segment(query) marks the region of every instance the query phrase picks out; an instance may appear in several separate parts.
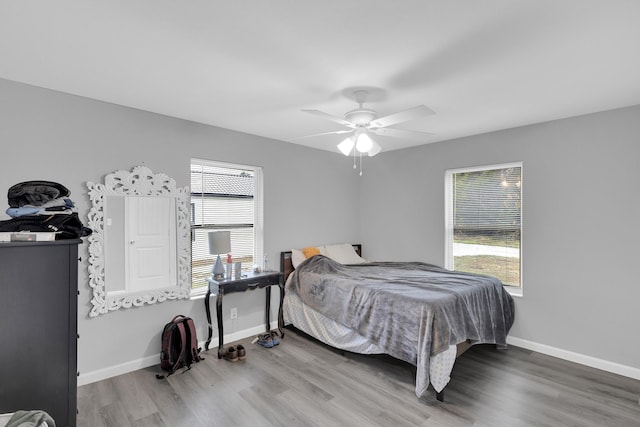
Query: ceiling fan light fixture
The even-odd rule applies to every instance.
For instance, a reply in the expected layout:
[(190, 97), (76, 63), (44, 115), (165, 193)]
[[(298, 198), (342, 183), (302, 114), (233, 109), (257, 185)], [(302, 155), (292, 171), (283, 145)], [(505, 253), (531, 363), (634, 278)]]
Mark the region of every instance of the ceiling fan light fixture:
[(337, 147), (345, 156), (349, 156), (355, 144), (352, 137), (350, 136), (342, 141)]
[(359, 156), (360, 163), (360, 175), (362, 175), (362, 155), (374, 156), (381, 152), (382, 148), (371, 136), (380, 137), (406, 138), (420, 140), (432, 135), (428, 133), (395, 128), (391, 126), (416, 119), (436, 113), (424, 105), (419, 105), (405, 110), (379, 117), (378, 112), (363, 105), (367, 99), (369, 94), (367, 89), (358, 89), (353, 92), (358, 108), (346, 112), (344, 118), (336, 116), (317, 110), (301, 110), (307, 113), (335, 122), (347, 128), (342, 130), (326, 132), (292, 139), (304, 138), (314, 136), (337, 134), (349, 134), (350, 136), (338, 144), (337, 148), (346, 156), (354, 155), (354, 169), (357, 169), (356, 160)]

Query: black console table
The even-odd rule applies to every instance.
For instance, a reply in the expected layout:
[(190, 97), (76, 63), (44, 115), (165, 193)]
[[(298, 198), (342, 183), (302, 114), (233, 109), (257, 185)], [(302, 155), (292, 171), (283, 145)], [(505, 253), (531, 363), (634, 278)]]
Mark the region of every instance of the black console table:
[(223, 350), (223, 334), (222, 306), (223, 298), (225, 294), (241, 292), (263, 288), (266, 288), (266, 296), (265, 317), (266, 331), (270, 331), (270, 312), (271, 286), (279, 286), (280, 290), (280, 298), (278, 316), (278, 329), (282, 337), (284, 337), (284, 321), (283, 316), (284, 284), (282, 278), (282, 273), (274, 271), (267, 271), (265, 272), (244, 274), (240, 279), (226, 279), (216, 280), (212, 278), (208, 278), (208, 290), (205, 299), (205, 306), (208, 324), (208, 338), (205, 344), (205, 350), (209, 350), (209, 345), (212, 339), (213, 330), (210, 309), (210, 297), (212, 293), (217, 295), (216, 306), (216, 310), (218, 330), (218, 359), (222, 358)]

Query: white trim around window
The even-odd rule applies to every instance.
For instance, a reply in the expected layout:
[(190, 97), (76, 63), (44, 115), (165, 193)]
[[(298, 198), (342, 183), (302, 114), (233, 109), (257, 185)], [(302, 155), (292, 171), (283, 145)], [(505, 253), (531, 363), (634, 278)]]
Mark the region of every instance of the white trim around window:
[(191, 175), (191, 198), (192, 260), (191, 264), (193, 273), (192, 297), (197, 297), (206, 293), (207, 288), (204, 284), (213, 263), (213, 258), (208, 252), (207, 240), (204, 236), (210, 231), (221, 230), (229, 230), (232, 234), (232, 255), (241, 257), (243, 271), (250, 271), (255, 264), (262, 265), (264, 250), (263, 189), (263, 167), (200, 159), (191, 159), (190, 165)]
[(524, 286), (522, 273), (523, 259), (522, 255), (523, 239), (522, 212), (523, 166), (523, 162), (510, 162), (483, 166), (479, 166), (445, 170), (445, 268), (452, 270), (454, 269), (454, 243), (455, 215), (454, 208), (455, 204), (454, 179), (457, 174), (462, 174), (472, 172), (477, 172), (499, 170), (508, 170), (514, 168), (519, 168), (520, 172), (519, 178), (517, 183), (519, 190), (519, 212), (517, 211), (519, 222), (519, 252), (513, 255), (517, 255), (519, 260), (519, 286), (511, 286), (505, 285), (505, 289), (513, 296), (523, 296), (523, 290)]

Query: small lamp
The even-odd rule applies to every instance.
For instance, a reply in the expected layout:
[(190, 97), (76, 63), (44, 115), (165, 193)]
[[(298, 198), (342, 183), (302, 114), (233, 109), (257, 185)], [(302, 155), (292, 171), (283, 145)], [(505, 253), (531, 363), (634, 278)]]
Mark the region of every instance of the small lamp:
[(219, 255), (231, 252), (230, 231), (217, 231), (208, 233), (209, 249), (210, 254), (218, 256), (212, 270), (213, 277), (217, 280), (223, 279), (225, 275), (225, 270)]

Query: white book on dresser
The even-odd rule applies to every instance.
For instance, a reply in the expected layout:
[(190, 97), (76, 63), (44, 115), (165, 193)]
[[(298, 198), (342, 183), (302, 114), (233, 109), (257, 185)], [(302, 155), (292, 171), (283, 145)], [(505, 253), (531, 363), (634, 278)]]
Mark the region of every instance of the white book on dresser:
[(30, 241), (54, 241), (55, 239), (56, 232), (35, 232), (22, 231), (18, 232), (0, 232), (0, 242)]

